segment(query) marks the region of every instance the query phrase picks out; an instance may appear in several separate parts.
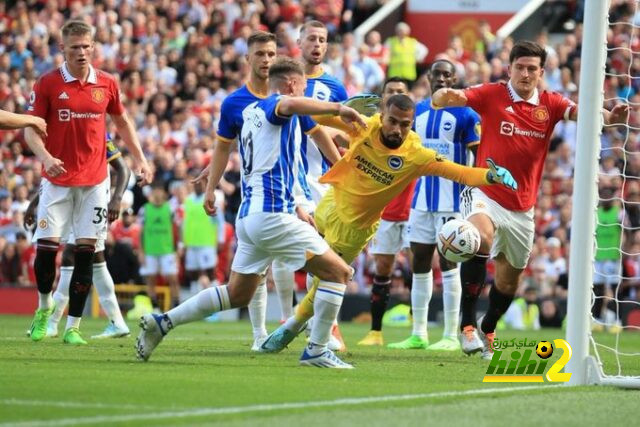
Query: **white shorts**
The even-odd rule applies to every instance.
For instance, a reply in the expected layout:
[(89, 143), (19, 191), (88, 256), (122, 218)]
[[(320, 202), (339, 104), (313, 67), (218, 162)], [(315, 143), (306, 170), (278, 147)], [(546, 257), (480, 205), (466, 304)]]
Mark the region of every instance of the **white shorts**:
[(200, 247), (187, 247), (185, 253), (185, 270), (192, 271), (209, 270), (215, 268), (218, 260), (216, 248), (208, 246), (204, 246)]
[(231, 269), (237, 273), (246, 274), (263, 274), (274, 259), (279, 261), (292, 271), (296, 271), (302, 268), (311, 257), (323, 254), (329, 250), (329, 246), (312, 226), (291, 214), (281, 213), (256, 213), (237, 220), (236, 227), (238, 243)]
[(308, 200), (307, 198), (303, 196), (304, 197), (296, 197), (295, 200), (295, 204), (300, 207), (306, 212), (310, 214), (311, 214), (315, 211), (316, 207), (316, 203), (312, 200)]
[(408, 225), (407, 221), (395, 221), (380, 220), (380, 223), (375, 235), (371, 241), (370, 252), (373, 254), (380, 254), (395, 255), (403, 249), (409, 247), (408, 230)]
[(57, 186), (43, 177), (39, 192), (40, 196), (37, 213), (37, 223), (35, 239), (60, 238), (66, 236), (72, 231), (76, 238), (98, 239), (106, 228), (107, 224), (107, 207), (109, 199), (110, 185), (109, 176), (104, 181), (94, 186), (72, 187)]
[(594, 273), (593, 280), (594, 284), (605, 284), (607, 287), (617, 285), (621, 280), (621, 275), (622, 269), (621, 260), (596, 260), (594, 263)]
[(478, 188), (474, 187), (468, 187), (461, 193), (461, 208), (462, 214), (465, 219), (477, 213), (482, 213), (488, 216), (494, 224), (495, 233), (490, 257), (494, 257), (503, 252), (508, 262), (516, 269), (525, 269), (531, 253), (535, 234), (534, 213), (533, 208), (525, 212), (512, 211), (505, 208), (489, 197)]
[(461, 214), (457, 212), (433, 212), (411, 209), (408, 228), (409, 241), (422, 244), (436, 244), (437, 240), (437, 235), (444, 224), (450, 220), (461, 218)]
[(145, 255), (144, 265), (140, 269), (140, 274), (143, 276), (147, 276), (159, 274), (164, 275), (174, 275), (178, 273), (177, 255), (173, 253), (172, 254), (160, 255)]

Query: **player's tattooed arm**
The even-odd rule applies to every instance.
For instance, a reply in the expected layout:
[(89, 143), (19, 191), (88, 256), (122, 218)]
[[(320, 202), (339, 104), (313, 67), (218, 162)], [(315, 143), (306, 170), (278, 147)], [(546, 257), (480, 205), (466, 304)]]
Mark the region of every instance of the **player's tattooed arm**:
[(125, 190), (131, 174), (130, 170), (122, 157), (118, 157), (110, 162), (111, 167), (114, 169), (113, 182), (115, 182), (115, 187), (111, 199), (108, 204), (108, 221), (112, 222), (116, 220), (120, 214), (122, 197)]

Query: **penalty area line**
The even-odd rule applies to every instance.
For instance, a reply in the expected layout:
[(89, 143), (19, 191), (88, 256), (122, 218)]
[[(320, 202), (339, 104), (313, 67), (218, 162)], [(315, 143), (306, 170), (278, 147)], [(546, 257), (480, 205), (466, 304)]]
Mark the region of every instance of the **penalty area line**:
[(294, 402), (243, 406), (212, 408), (198, 408), (138, 414), (104, 415), (85, 417), (39, 420), (19, 422), (0, 423), (0, 427), (55, 426), (68, 426), (90, 424), (111, 423), (178, 418), (185, 418), (253, 412), (269, 412), (278, 410), (359, 405), (375, 403), (436, 399), (450, 397), (477, 396), (498, 393), (507, 393), (558, 387), (551, 385), (539, 385), (535, 386), (523, 386), (475, 389), (471, 390), (398, 395), (346, 398), (320, 401)]

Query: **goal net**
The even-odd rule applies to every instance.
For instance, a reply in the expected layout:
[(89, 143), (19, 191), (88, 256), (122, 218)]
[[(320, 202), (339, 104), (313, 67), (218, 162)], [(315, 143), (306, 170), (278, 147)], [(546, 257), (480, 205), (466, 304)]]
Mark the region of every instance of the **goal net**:
[[(606, 384), (640, 388), (640, 349), (632, 340), (640, 329), (640, 194), (640, 0), (586, 1), (581, 64), (577, 152), (573, 201), (570, 280), (569, 288), (567, 340), (575, 351), (566, 371), (572, 373), (571, 384)], [(630, 112), (626, 123), (603, 125), (601, 105), (610, 110), (617, 104), (628, 104)]]

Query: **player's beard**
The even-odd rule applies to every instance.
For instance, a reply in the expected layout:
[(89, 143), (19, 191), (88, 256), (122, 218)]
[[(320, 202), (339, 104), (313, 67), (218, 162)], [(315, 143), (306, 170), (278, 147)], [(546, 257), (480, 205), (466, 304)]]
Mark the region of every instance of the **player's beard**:
[(396, 139), (397, 138), (391, 138), (393, 139), (386, 137), (381, 131), (381, 140), (384, 146), (390, 149), (395, 149), (399, 148), (402, 144), (403, 140), (401, 136)]

